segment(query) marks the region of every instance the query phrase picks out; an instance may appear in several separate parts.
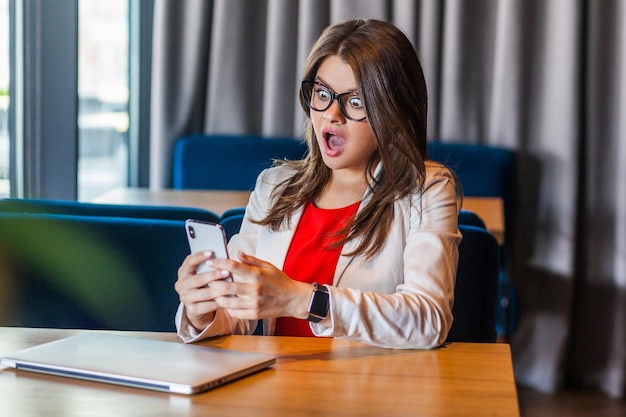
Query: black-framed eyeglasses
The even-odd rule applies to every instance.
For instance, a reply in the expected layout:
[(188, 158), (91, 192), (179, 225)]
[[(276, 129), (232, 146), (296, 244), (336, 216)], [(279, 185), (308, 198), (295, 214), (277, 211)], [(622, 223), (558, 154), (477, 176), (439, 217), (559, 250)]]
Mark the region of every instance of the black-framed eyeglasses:
[(363, 101), (357, 92), (348, 92), (337, 94), (330, 90), (329, 88), (318, 82), (310, 80), (305, 80), (301, 82), (301, 95), (306, 104), (313, 110), (321, 112), (327, 110), (335, 100), (339, 103), (339, 108), (342, 115), (348, 119), (356, 122), (365, 120), (367, 118)]

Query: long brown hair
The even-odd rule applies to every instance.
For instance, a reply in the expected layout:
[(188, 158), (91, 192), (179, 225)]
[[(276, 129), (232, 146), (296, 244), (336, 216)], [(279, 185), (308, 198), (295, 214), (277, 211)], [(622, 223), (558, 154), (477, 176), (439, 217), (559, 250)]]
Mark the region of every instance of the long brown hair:
[[(305, 64), (303, 75), (303, 80), (314, 80), (322, 61), (331, 56), (338, 56), (352, 68), (366, 111), (367, 119), (373, 131), (377, 149), (369, 160), (365, 175), (373, 196), (359, 211), (353, 221), (336, 235), (344, 237), (337, 244), (342, 244), (353, 239), (361, 238), (359, 245), (350, 255), (363, 254), (369, 258), (382, 249), (392, 224), (394, 215), (394, 201), (422, 189), (425, 177), (425, 166), (427, 133), (427, 91), (422, 69), (413, 46), (403, 33), (393, 25), (384, 21), (356, 19), (335, 24), (326, 28), (314, 46)], [(317, 197), (328, 183), (331, 172), (323, 161), (310, 118), (310, 109), (301, 96), (300, 103), (307, 116), (305, 135), (309, 150), (302, 161), (280, 161), (295, 169), (296, 173), (274, 190), (273, 198), (275, 202), (265, 218), (256, 222), (278, 230), (296, 210)], [(374, 169), (380, 161), (383, 169), (373, 178)]]

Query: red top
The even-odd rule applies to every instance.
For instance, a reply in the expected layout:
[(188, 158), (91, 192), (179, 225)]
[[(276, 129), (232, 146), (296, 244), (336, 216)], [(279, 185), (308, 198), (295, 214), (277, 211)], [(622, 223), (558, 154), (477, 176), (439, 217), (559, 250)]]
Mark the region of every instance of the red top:
[[(358, 209), (360, 201), (349, 206), (337, 209), (319, 209), (309, 202), (305, 207), (302, 217), (298, 225), (286, 257), (283, 270), (288, 276), (295, 280), (310, 283), (316, 282), (320, 285), (327, 284), (332, 285), (337, 263), (342, 250), (342, 246), (332, 247), (333, 240), (332, 235), (340, 230), (345, 223), (352, 221)], [(275, 335), (292, 336), (314, 336), (310, 329), (308, 321), (289, 317), (281, 317), (276, 320)]]

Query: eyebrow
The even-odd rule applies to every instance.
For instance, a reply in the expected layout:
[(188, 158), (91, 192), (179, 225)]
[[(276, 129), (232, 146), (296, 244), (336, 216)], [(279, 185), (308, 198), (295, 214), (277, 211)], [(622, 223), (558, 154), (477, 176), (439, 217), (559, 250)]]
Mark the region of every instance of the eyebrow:
[[(335, 90), (329, 86), (327, 82), (322, 79), (321, 77), (317, 76), (315, 78), (316, 83), (317, 82), (318, 82), (324, 86), (335, 93), (336, 93), (336, 90)], [(358, 88), (352, 88), (354, 89), (349, 89), (343, 93), (347, 93), (358, 94), (359, 92)]]

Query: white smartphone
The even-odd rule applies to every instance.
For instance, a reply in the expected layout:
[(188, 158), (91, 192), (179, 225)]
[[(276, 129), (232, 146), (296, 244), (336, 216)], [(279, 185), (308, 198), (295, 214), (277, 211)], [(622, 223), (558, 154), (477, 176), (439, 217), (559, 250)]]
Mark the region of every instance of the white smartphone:
[[(227, 242), (226, 236), (223, 228), (218, 224), (199, 221), (197, 220), (189, 219), (185, 221), (185, 227), (188, 241), (191, 253), (209, 250), (213, 251), (216, 259), (228, 259)], [(214, 270), (203, 261), (197, 269), (197, 273), (201, 273)], [(225, 279), (232, 280), (232, 276)]]

